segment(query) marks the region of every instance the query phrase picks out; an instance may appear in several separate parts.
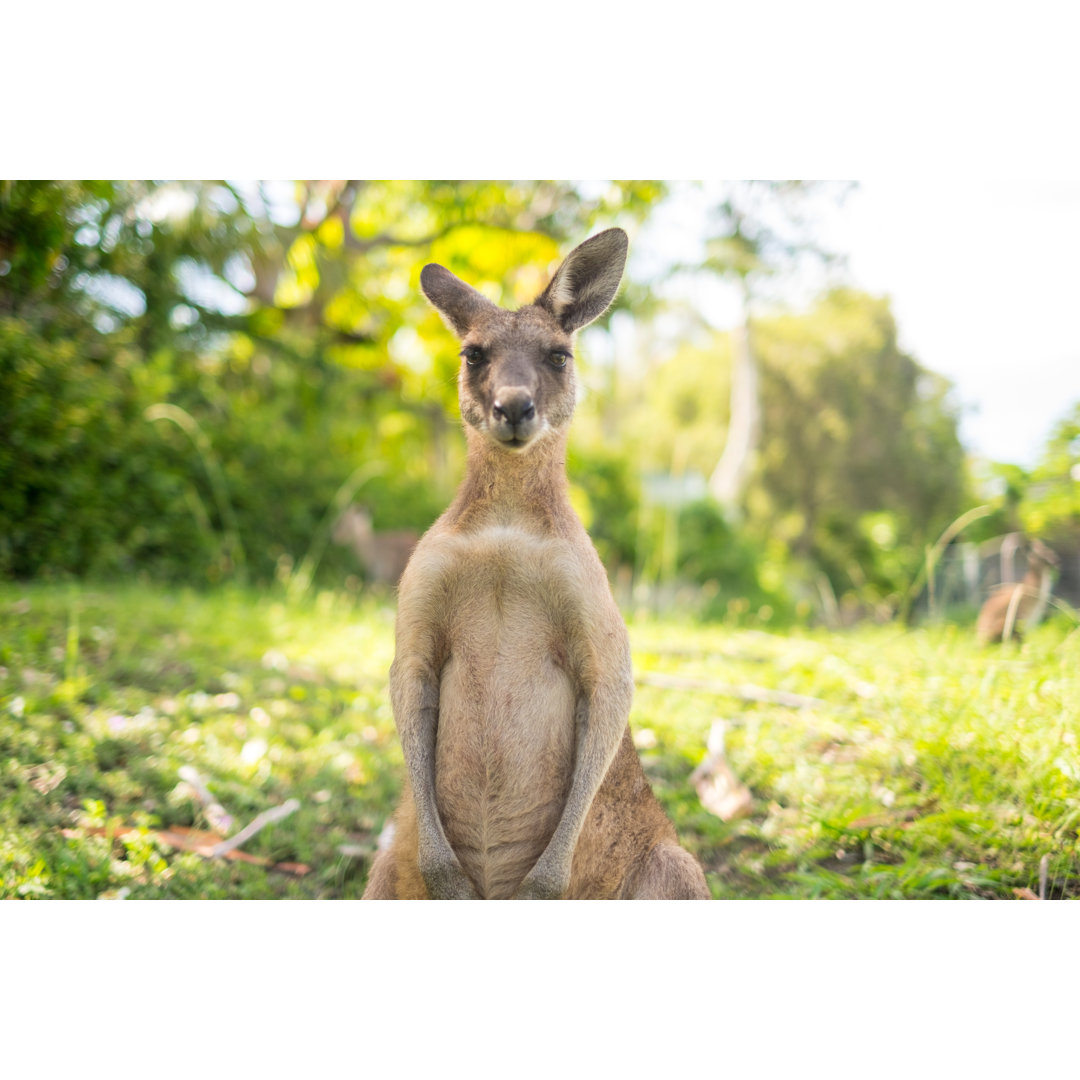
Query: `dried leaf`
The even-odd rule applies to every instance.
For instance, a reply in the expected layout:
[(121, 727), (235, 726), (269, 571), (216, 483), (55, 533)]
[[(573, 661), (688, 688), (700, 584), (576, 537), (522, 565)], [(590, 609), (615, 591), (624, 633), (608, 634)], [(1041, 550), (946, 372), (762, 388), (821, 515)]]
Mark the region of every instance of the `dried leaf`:
[(308, 865), (302, 863), (288, 862), (281, 862), (273, 865), (271, 868), (276, 871), (289, 874), (293, 876), (302, 877), (309, 873), (311, 869)]
[[(208, 858), (213, 856), (215, 846), (223, 841), (223, 837), (215, 831), (197, 829), (181, 826), (173, 826), (159, 831), (155, 834), (166, 843), (178, 849), (195, 853)], [(270, 860), (238, 851), (226, 852), (224, 857), (231, 858), (257, 865), (269, 866)]]
[(725, 776), (718, 774), (695, 785), (702, 805), (709, 811), (725, 821), (731, 821), (751, 814), (753, 800), (752, 794), (746, 786), (738, 783), (733, 776)]
[[(147, 831), (145, 835), (160, 841), (177, 850), (193, 853), (205, 858), (214, 857), (214, 848), (224, 840), (218, 833), (181, 826), (174, 826), (164, 829)], [(303, 876), (310, 872), (310, 867), (303, 863), (284, 862), (275, 864), (269, 859), (244, 852), (238, 849), (232, 849), (219, 856), (231, 861), (239, 861), (296, 876)], [(76, 839), (83, 835), (104, 836), (110, 834), (116, 839), (141, 830), (133, 827), (123, 827), (111, 830), (99, 826), (76, 829), (62, 829), (60, 834), (69, 839)]]
[(724, 721), (720, 720), (713, 724), (708, 737), (709, 756), (696, 768), (690, 778), (704, 808), (726, 822), (748, 815), (752, 810), (753, 797), (749, 789), (739, 781), (726, 759), (724, 747)]
[(658, 740), (654, 730), (647, 728), (640, 728), (633, 732), (633, 741), (636, 748), (641, 749), (654, 749), (658, 744)]

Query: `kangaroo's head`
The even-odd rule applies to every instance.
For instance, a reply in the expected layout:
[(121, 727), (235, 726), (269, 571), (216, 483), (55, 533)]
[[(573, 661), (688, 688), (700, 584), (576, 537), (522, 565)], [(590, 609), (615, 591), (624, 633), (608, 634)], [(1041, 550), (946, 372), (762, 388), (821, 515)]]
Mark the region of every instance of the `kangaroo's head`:
[(502, 448), (519, 452), (547, 433), (563, 431), (570, 422), (576, 399), (573, 352), (574, 333), (604, 313), (616, 294), (626, 260), (628, 241), (623, 229), (610, 229), (590, 238), (570, 253), (535, 302), (513, 312), (500, 308), (442, 266), (430, 263), (421, 271), (421, 289), (462, 343), (459, 394), (462, 416), (466, 423)]
[(1054, 569), (1060, 569), (1061, 562), (1057, 554), (1040, 540), (1032, 539), (1029, 550), (1028, 557), (1029, 567), (1034, 566), (1039, 567), (1044, 566)]

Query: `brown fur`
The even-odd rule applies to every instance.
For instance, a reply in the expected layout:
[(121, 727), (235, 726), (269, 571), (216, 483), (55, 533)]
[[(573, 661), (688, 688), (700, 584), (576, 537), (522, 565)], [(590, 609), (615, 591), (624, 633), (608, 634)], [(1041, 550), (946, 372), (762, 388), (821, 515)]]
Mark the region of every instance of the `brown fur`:
[(1039, 605), (1043, 587), (1043, 580), (1059, 562), (1056, 554), (1039, 541), (1034, 540), (1030, 549), (1026, 574), (1021, 583), (1008, 583), (999, 585), (985, 602), (978, 616), (976, 627), (977, 638), (982, 645), (1002, 641), (1008, 623), (1010, 606), (1014, 609), (1011, 635), (1019, 638), (1021, 634), (1020, 624), (1027, 621)]
[(513, 313), (499, 309), (441, 267), (427, 266), (421, 279), (425, 292), (464, 343), (459, 390), (469, 449), (467, 475), (453, 503), (422, 539), (400, 582), (391, 699), (409, 773), (391, 846), (375, 859), (364, 898), (709, 898), (701, 866), (679, 846), (674, 829), (653, 796), (630, 738), (627, 720), (633, 689), (628, 637), (598, 556), (568, 501), (564, 463), (568, 427), (574, 406), (573, 333), (607, 308), (619, 283), (626, 252), (625, 233), (609, 229), (573, 251), (537, 302)]
[(335, 543), (351, 547), (372, 582), (376, 584), (393, 585), (397, 584), (419, 539), (419, 534), (410, 530), (400, 530), (385, 532), (375, 532), (369, 512), (361, 507), (349, 506), (344, 510), (336, 523), (332, 534)]

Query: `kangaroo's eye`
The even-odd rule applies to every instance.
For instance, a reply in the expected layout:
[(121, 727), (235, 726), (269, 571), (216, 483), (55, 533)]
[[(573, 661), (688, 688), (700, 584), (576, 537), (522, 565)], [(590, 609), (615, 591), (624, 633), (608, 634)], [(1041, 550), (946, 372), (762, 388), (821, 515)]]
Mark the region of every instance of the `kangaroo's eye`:
[(469, 366), (476, 366), (482, 364), (486, 358), (483, 349), (477, 346), (467, 346), (461, 353)]
[(557, 367), (563, 367), (571, 358), (571, 354), (563, 350), (554, 350), (549, 354), (549, 359), (552, 364)]

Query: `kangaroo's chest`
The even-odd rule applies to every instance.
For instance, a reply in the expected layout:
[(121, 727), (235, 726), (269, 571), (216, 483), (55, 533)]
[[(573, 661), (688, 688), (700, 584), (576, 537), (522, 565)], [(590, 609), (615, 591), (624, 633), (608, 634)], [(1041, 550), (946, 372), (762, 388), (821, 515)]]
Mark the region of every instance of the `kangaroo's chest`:
[(455, 549), (454, 586), (447, 597), (445, 662), (440, 675), (439, 717), (436, 739), (436, 799), (448, 836), (464, 866), (487, 896), (512, 892), (545, 847), (561, 815), (573, 769), (577, 688), (573, 657), (575, 610), (580, 597), (575, 560), (565, 544), (503, 527), (475, 535)]

